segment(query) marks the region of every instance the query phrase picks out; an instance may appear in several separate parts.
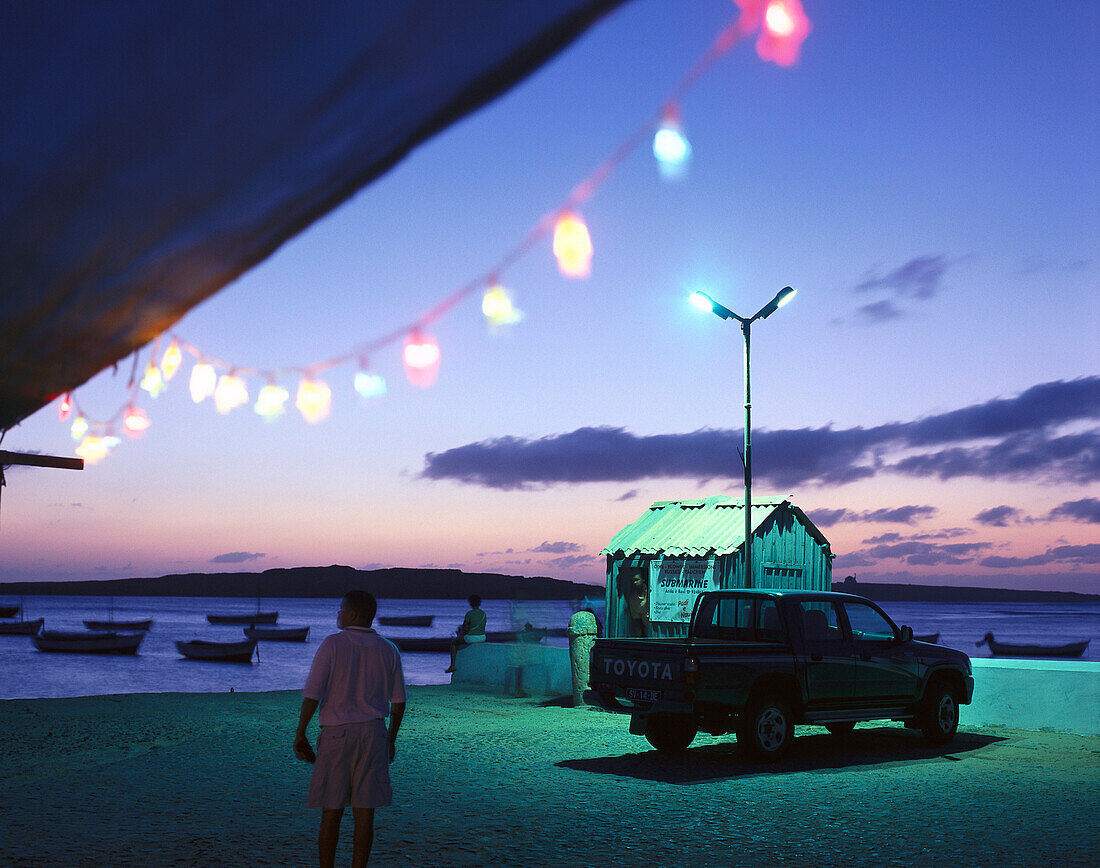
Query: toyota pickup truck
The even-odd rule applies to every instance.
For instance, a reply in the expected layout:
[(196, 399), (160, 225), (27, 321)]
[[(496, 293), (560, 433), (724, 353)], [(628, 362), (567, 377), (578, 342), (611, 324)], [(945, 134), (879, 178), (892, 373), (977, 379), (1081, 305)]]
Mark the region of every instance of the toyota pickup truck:
[(587, 703), (630, 716), (630, 733), (644, 735), (659, 752), (684, 751), (700, 730), (716, 735), (732, 732), (751, 759), (775, 761), (789, 750), (796, 724), (818, 725), (839, 736), (849, 733), (857, 722), (888, 718), (921, 730), (927, 741), (942, 745), (952, 741), (958, 725), (959, 705), (972, 702), (973, 682), (970, 658), (963, 652), (914, 640), (911, 627), (899, 627), (875, 603), (860, 596), (840, 593), (779, 590), (706, 591), (696, 599), (686, 639), (596, 639), (590, 658), (590, 689), (583, 694)]

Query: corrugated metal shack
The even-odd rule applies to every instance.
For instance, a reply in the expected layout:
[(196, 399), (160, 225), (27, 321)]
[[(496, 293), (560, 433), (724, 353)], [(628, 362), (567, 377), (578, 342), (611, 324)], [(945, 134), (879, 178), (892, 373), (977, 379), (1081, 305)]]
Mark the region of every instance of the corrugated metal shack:
[[(607, 637), (672, 637), (685, 635), (696, 596), (703, 590), (744, 587), (744, 499), (719, 495), (700, 499), (656, 502), (639, 518), (619, 531), (601, 553), (607, 556)], [(829, 542), (803, 512), (786, 498), (764, 497), (752, 503), (752, 587), (831, 590), (831, 567), (833, 556)]]

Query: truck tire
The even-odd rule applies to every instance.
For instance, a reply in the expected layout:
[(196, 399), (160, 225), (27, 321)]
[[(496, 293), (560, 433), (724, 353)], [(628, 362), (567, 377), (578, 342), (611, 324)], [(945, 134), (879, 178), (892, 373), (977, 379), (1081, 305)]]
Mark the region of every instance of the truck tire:
[(920, 727), (926, 742), (935, 745), (947, 744), (952, 741), (957, 730), (959, 719), (959, 707), (955, 689), (948, 681), (941, 679), (929, 685), (919, 718)]
[(775, 695), (765, 695), (752, 701), (741, 716), (737, 727), (737, 741), (751, 759), (766, 762), (774, 762), (783, 757), (790, 748), (794, 735), (794, 724), (789, 704)]
[(656, 750), (663, 753), (682, 753), (691, 743), (697, 732), (696, 724), (690, 716), (682, 714), (654, 714), (646, 718), (645, 737)]

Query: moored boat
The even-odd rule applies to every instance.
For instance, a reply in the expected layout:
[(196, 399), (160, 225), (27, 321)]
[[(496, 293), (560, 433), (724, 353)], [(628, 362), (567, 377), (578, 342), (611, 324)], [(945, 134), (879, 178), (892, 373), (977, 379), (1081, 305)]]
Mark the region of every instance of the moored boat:
[[(418, 653), (436, 653), (449, 651), (453, 637), (410, 637), (386, 636), (402, 651)], [(534, 644), (539, 642), (552, 632), (546, 628), (537, 628), (529, 627), (518, 631), (491, 631), (486, 633), (486, 642), (493, 643), (514, 643), (518, 642)]]
[(119, 630), (128, 631), (146, 631), (150, 629), (154, 619), (132, 620), (125, 621), (107, 620), (98, 620), (84, 619), (83, 623), (89, 630), (104, 631), (115, 631)]
[(994, 656), (1057, 658), (1074, 658), (1082, 656), (1089, 644), (1090, 640), (1054, 646), (1027, 644), (1014, 644), (997, 642), (991, 632), (987, 632), (983, 638), (976, 642), (976, 646), (987, 645)]
[(380, 625), (389, 626), (423, 627), (428, 627), (432, 626), (435, 615), (416, 615), (414, 616), (379, 616), (378, 621)]
[(43, 631), (30, 637), (38, 651), (64, 653), (122, 654), (136, 654), (145, 634), (140, 632), (136, 633), (126, 633), (84, 631)]
[(306, 642), (310, 630), (309, 626), (302, 627), (288, 627), (250, 626), (244, 628), (244, 634), (250, 639), (266, 641), (283, 641)]
[(0, 618), (13, 618), (19, 611), (21, 607), (18, 605), (2, 605), (0, 608)]
[(36, 635), (42, 627), (44, 622), (44, 617), (32, 620), (11, 622), (9, 623), (0, 623), (0, 635)]
[(209, 613), (206, 617), (208, 622), (212, 624), (229, 625), (273, 624), (277, 622), (278, 612), (258, 612), (247, 614), (215, 615)]
[(190, 659), (220, 662), (227, 662), (250, 663), (258, 640), (250, 639), (239, 642), (216, 642), (197, 639), (189, 641), (176, 641), (176, 646), (180, 654)]

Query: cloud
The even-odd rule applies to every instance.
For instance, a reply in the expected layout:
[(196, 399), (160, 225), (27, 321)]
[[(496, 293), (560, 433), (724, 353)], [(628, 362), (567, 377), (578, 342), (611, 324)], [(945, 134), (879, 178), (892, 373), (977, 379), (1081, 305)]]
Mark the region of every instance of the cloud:
[(951, 543), (947, 544), (933, 543), (911, 537), (907, 538), (895, 533), (887, 533), (864, 541), (869, 547), (844, 556), (844, 561), (839, 556), (834, 563), (834, 570), (839, 561), (842, 567), (875, 565), (881, 560), (896, 559), (913, 566), (961, 565), (973, 562), (978, 554), (992, 545), (986, 542)]
[(587, 567), (599, 560), (598, 556), (588, 555), (568, 555), (550, 559), (545, 563), (559, 570)]
[(894, 320), (905, 316), (904, 311), (895, 305), (893, 301), (887, 299), (860, 306), (856, 312), (857, 317), (865, 322), (878, 323)]
[(914, 258), (885, 275), (870, 275), (854, 287), (854, 291), (858, 293), (872, 291), (889, 291), (900, 297), (924, 299), (931, 298), (939, 291), (941, 281), (948, 266), (947, 258), (943, 254), (932, 256), (922, 256)]
[[(909, 422), (896, 422), (870, 428), (813, 428), (754, 431), (754, 474), (758, 482), (782, 489), (808, 484), (838, 485), (888, 473), (945, 479), (960, 477), (1086, 484), (1100, 480), (1100, 427), (1068, 434), (1057, 431), (1060, 425), (1100, 419), (1100, 376), (1039, 384), (1012, 398), (1002, 398)], [(584, 427), (565, 433), (531, 439), (509, 436), (477, 442), (426, 455), (421, 478), (446, 479), (498, 489), (521, 489), (588, 482), (633, 482), (651, 478), (740, 479), (737, 450), (744, 437), (740, 430), (701, 429), (685, 434), (636, 435), (617, 427)], [(889, 464), (889, 454), (903, 451), (915, 453)], [(846, 511), (833, 520), (853, 520)]]
[(615, 499), (615, 502), (624, 502), (636, 498), (640, 492), (636, 489), (630, 489)]
[(908, 505), (894, 508), (882, 508), (859, 512), (845, 508), (813, 510), (813, 522), (818, 525), (830, 525), (839, 522), (897, 523), (912, 525), (917, 519), (933, 517), (937, 512), (936, 507)]
[(1021, 511), (1017, 508), (1005, 505), (1002, 505), (981, 511), (973, 519), (980, 524), (996, 527), (1006, 527), (1010, 520), (1015, 521), (1019, 521), (1022, 515)]
[(538, 553), (545, 553), (562, 554), (581, 551), (583, 547), (577, 543), (561, 541), (553, 542), (545, 541), (539, 545), (527, 551)]
[(1074, 521), (1089, 523), (1100, 523), (1100, 499), (1090, 497), (1074, 501), (1067, 501), (1052, 509), (1048, 517), (1053, 520), (1067, 519)]
[(265, 553), (234, 552), (230, 552), (215, 556), (209, 561), (212, 563), (241, 563), (259, 559), (266, 557)]
[(1081, 545), (1064, 545), (1051, 548), (1044, 554), (1021, 558), (1013, 557), (992, 556), (984, 558), (981, 562), (981, 566), (996, 568), (1007, 568), (1026, 567), (1056, 563), (1065, 563), (1082, 565), (1100, 563), (1100, 542)]

